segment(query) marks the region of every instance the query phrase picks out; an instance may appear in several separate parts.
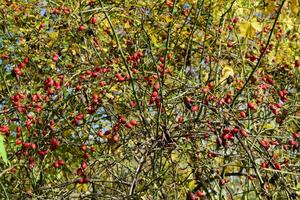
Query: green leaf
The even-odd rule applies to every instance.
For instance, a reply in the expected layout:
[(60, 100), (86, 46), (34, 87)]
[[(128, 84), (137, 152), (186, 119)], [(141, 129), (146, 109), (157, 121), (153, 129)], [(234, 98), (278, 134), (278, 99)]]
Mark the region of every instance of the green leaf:
[(0, 154), (2, 158), (6, 165), (10, 164), (9, 163), (9, 160), (7, 159), (7, 155), (4, 145), (4, 139), (3, 135), (0, 135)]

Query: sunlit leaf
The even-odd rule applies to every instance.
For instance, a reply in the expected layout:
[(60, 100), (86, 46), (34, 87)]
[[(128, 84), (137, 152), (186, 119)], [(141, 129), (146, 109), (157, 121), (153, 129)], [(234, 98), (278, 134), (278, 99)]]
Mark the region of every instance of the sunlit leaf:
[(4, 136), (2, 135), (0, 135), (0, 154), (2, 158), (2, 159), (7, 166), (9, 163), (9, 159), (8, 161), (6, 150), (4, 144)]
[(239, 35), (244, 37), (253, 38), (255, 36), (256, 32), (260, 32), (262, 30), (262, 26), (261, 25), (256, 19), (256, 18), (251, 19), (253, 20), (241, 22), (241, 24), (239, 26), (239, 31), (240, 29)]

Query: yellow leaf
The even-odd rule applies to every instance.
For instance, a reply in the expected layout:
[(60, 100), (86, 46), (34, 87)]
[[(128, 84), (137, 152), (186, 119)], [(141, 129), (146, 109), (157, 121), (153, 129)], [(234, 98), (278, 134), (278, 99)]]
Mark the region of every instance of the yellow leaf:
[(274, 12), (275, 6), (276, 5), (273, 0), (265, 0), (265, 4), (264, 8), (263, 13), (266, 14), (266, 15)]
[(294, 23), (291, 18), (287, 15), (282, 15), (280, 22), (286, 27), (286, 31), (289, 30), (293, 29)]
[(193, 180), (189, 182), (188, 187), (191, 191), (192, 190), (196, 187), (196, 182), (197, 181)]
[(128, 21), (124, 24), (124, 28), (127, 29), (131, 27)]
[(291, 6), (291, 10), (292, 14), (297, 15), (298, 14), (300, 5), (299, 5), (297, 0), (290, 0)]
[(154, 46), (158, 46), (157, 39), (154, 35), (150, 35), (151, 40), (154, 45)]
[(203, 70), (201, 73), (201, 78), (202, 82), (206, 82), (207, 81), (209, 77), (208, 78), (209, 73)]
[(56, 40), (58, 38), (58, 34), (60, 33), (56, 32), (51, 32), (47, 34), (49, 35), (49, 36), (52, 40)]
[(262, 27), (259, 22), (258, 23), (255, 18), (250, 21), (241, 22), (241, 23), (239, 27), (240, 32), (240, 36), (252, 38), (255, 36), (256, 31), (260, 32), (262, 29)]
[(168, 16), (164, 16), (163, 19), (167, 22), (165, 23), (169, 23), (173, 20)]
[(82, 192), (86, 192), (88, 189), (88, 185), (86, 184), (77, 184), (77, 189)]
[(267, 129), (275, 129), (276, 131), (278, 124), (275, 123), (275, 121), (271, 121), (271, 122), (264, 125), (264, 128)]
[(226, 79), (230, 76), (234, 76), (234, 71), (232, 67), (228, 65), (227, 64), (224, 68), (223, 66), (222, 72), (222, 76), (220, 80), (223, 84), (224, 83)]
[(120, 90), (118, 85), (115, 85), (110, 88), (110, 92), (114, 93), (115, 92), (119, 92)]

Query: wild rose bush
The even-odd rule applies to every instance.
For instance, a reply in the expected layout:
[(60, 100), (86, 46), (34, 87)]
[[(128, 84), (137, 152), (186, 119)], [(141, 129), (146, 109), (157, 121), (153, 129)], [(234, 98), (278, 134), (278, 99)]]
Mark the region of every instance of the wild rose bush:
[(295, 0), (233, 1), (184, 0), (150, 1), (97, 1), (93, 0), (75, 1), (7, 1), (0, 4), (1, 18), (0, 53), (1, 57), (0, 112), (1, 198), (20, 199), (30, 198), (37, 199), (61, 198), (88, 199), (296, 199), (300, 196), (299, 137), (300, 118), (299, 95), (299, 33), (300, 29), (299, 2)]

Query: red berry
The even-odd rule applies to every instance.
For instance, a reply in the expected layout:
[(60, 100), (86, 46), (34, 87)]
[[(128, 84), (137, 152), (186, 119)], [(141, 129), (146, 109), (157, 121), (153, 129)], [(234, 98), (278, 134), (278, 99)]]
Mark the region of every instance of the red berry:
[(145, 55), (140, 51), (138, 51), (137, 54), (139, 57), (143, 57)]
[(59, 161), (57, 161), (53, 163), (53, 167), (56, 168), (58, 168), (60, 166), (58, 162)]
[(265, 160), (261, 165), (262, 168), (264, 169), (268, 167), (268, 164)]
[(198, 111), (199, 107), (196, 105), (195, 105), (191, 107), (191, 111), (194, 112)]
[(116, 144), (118, 142), (119, 138), (117, 134), (116, 134), (113, 136), (113, 140)]
[(257, 57), (254, 55), (250, 57), (250, 61), (253, 62), (257, 60)]
[(252, 110), (256, 110), (256, 105), (252, 102), (248, 102), (247, 104), (248, 108)]
[(232, 19), (233, 24), (234, 23), (237, 23), (238, 22), (238, 18), (236, 17)]
[(126, 123), (125, 126), (130, 129), (131, 127), (132, 129), (132, 127), (131, 123)]
[(246, 117), (246, 113), (243, 111), (240, 112), (240, 117), (243, 118), (245, 118)]
[(196, 194), (198, 197), (203, 197), (204, 196), (204, 192), (200, 191), (197, 191)]
[(88, 183), (90, 181), (89, 178), (85, 177), (83, 179), (83, 183)]
[(120, 123), (125, 124), (126, 123), (126, 119), (123, 117), (122, 116), (119, 120)]
[(34, 143), (32, 143), (31, 146), (32, 149), (36, 149), (37, 147), (38, 146)]
[(96, 149), (96, 147), (92, 146), (90, 149), (91, 152), (94, 152)]
[(159, 83), (155, 83), (153, 87), (154, 92), (155, 91), (158, 91), (160, 87), (160, 84)]
[(64, 160), (58, 160), (59, 165), (64, 165)]
[(88, 166), (86, 162), (83, 162), (81, 165), (81, 167), (83, 170), (87, 168), (87, 166)]
[(275, 163), (274, 166), (276, 170), (281, 170), (281, 164), (279, 163)]
[(52, 138), (50, 142), (51, 150), (55, 150), (56, 149), (60, 146), (60, 141), (58, 139), (54, 138)]
[(289, 144), (292, 146), (298, 146), (298, 142), (294, 140), (289, 140)]
[(210, 82), (208, 85), (208, 86), (211, 91), (214, 87), (214, 82)]
[(135, 74), (139, 71), (135, 68), (132, 69), (133, 74)]
[(183, 118), (184, 117), (180, 116), (178, 118), (178, 124), (181, 124), (183, 122)]
[(54, 62), (56, 62), (60, 59), (59, 58), (58, 54), (54, 54), (52, 59), (53, 59)]
[(134, 101), (132, 101), (128, 104), (133, 108), (137, 106), (137, 103)]
[(31, 145), (32, 144), (28, 142), (24, 142), (23, 145), (24, 148), (29, 148)]
[(154, 96), (154, 98), (158, 96), (158, 92), (157, 91), (153, 91), (152, 96), (153, 98)]
[(235, 134), (239, 132), (239, 129), (238, 128), (234, 128), (231, 132), (233, 133), (231, 134)]
[(277, 146), (279, 145), (279, 142), (275, 140), (276, 141), (271, 141), (271, 144)]
[(99, 85), (102, 87), (106, 85), (106, 82), (105, 81), (101, 81), (100, 83), (99, 81)]
[(80, 184), (84, 183), (84, 178), (80, 178), (78, 181), (79, 185)]
[(102, 137), (104, 135), (102, 131), (100, 129), (97, 134), (98, 136)]
[(9, 127), (6, 125), (2, 125), (0, 128), (0, 132), (7, 133), (9, 132)]
[(268, 150), (270, 148), (270, 144), (269, 141), (268, 141), (264, 139), (265, 140), (261, 140), (260, 143), (264, 148), (266, 150)]
[(233, 30), (233, 26), (232, 25), (228, 25), (227, 29), (228, 28), (231, 32)]
[(300, 67), (300, 60), (295, 60), (295, 66), (296, 68)]
[(196, 200), (196, 196), (192, 193), (190, 195), (190, 200)]
[(18, 145), (22, 144), (22, 141), (20, 139), (16, 139), (16, 145)]
[(164, 57), (160, 57), (159, 59), (161, 63), (164, 63)]
[(55, 86), (56, 90), (60, 90), (61, 88), (61, 82), (59, 81), (55, 81)]
[(138, 124), (136, 120), (135, 121), (134, 119), (130, 121), (130, 123), (132, 126), (136, 126)]
[(19, 76), (23, 75), (22, 74), (21, 69), (19, 67), (15, 67), (17, 68), (14, 68), (14, 73)]
[(297, 133), (293, 133), (293, 138), (296, 139), (300, 137), (299, 133), (295, 132)]
[(96, 18), (95, 16), (91, 18), (91, 22), (92, 24), (96, 24), (97, 20), (97, 16)]
[(19, 66), (21, 69), (25, 67), (25, 63), (23, 62), (22, 61), (19, 65)]
[(88, 159), (89, 158), (89, 154), (88, 153), (84, 153), (83, 157), (84, 159)]
[(87, 150), (87, 146), (86, 145), (82, 145), (81, 149), (83, 150), (81, 151), (86, 151)]
[(78, 29), (79, 31), (83, 31), (85, 28), (85, 26), (84, 25), (80, 25)]
[(221, 179), (219, 182), (220, 185), (225, 185), (226, 181), (225, 179)]
[(247, 137), (247, 133), (245, 129), (241, 129), (240, 132), (240, 133), (243, 137)]
[(23, 62), (27, 64), (29, 61), (29, 57), (25, 57), (23, 60)]
[(204, 94), (208, 93), (208, 88), (206, 87), (202, 89), (202, 91)]

